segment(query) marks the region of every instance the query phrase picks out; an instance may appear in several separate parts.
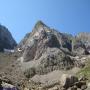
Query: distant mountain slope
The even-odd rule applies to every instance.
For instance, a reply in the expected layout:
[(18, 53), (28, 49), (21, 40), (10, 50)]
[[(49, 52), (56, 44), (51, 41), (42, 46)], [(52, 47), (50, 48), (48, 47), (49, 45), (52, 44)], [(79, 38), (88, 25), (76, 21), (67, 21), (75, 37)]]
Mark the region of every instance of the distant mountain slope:
[(11, 34), (5, 26), (0, 25), (0, 51), (3, 51), (4, 47), (6, 49), (12, 49), (18, 44), (16, 42), (13, 38)]

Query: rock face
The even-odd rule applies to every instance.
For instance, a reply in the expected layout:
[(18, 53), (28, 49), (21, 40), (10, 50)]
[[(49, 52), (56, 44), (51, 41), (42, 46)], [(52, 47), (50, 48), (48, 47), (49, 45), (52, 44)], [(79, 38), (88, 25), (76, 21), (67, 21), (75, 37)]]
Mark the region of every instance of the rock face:
[(72, 84), (73, 86), (75, 82), (78, 82), (78, 78), (74, 76), (70, 76), (66, 74), (63, 74), (60, 81), (61, 81), (61, 85), (65, 88), (67, 89), (68, 88), (72, 86)]
[[(53, 29), (51, 29), (42, 22), (40, 20), (35, 26), (32, 32), (26, 35), (24, 39), (25, 40), (22, 40), (18, 46), (18, 48), (21, 48), (23, 52), (22, 56), (23, 60), (22, 60), (24, 65), (24, 63), (28, 63), (27, 64), (30, 63), (32, 60), (35, 64), (36, 61), (36, 64), (34, 65), (31, 65), (29, 64), (28, 68), (29, 70), (25, 72), (27, 72), (31, 71), (31, 68), (35, 68), (33, 69), (35, 74), (33, 74), (33, 75), (38, 74), (45, 74), (52, 71), (62, 69), (69, 69), (73, 67), (74, 67), (74, 61), (68, 56), (71, 55), (72, 46), (70, 45), (72, 44), (71, 41), (72, 36), (67, 34), (60, 33), (57, 31)], [(36, 68), (36, 66), (34, 66), (37, 64), (37, 60), (39, 63)], [(31, 75), (32, 77), (32, 73)]]
[[(70, 54), (70, 52), (71, 52), (76, 55), (77, 54), (81, 54), (79, 55), (85, 54), (89, 54), (90, 52), (90, 33), (80, 33), (74, 37), (72, 35), (64, 33), (61, 33), (57, 31), (54, 29), (52, 29), (44, 24), (42, 21), (38, 21), (35, 26), (31, 33), (26, 34), (26, 35), (23, 40), (22, 40), (18, 46), (18, 47), (23, 49), (24, 51), (27, 47), (30, 48), (42, 48), (46, 49), (47, 47), (52, 48), (56, 48), (63, 49), (61, 50), (67, 53)], [(43, 50), (39, 50), (41, 51)], [(41, 53), (43, 52), (39, 52)]]
[(81, 54), (79, 55), (86, 54), (90, 54), (90, 33), (80, 33), (74, 38), (73, 43), (73, 48), (77, 55), (78, 53), (78, 55)]
[[(65, 33), (61, 33), (45, 25), (42, 21), (38, 21), (35, 26), (32, 32), (27, 34), (23, 40), (22, 40), (18, 46), (23, 52), (22, 56), (22, 60), (21, 60), (23, 63), (22, 67), (25, 69), (27, 69), (25, 73), (28, 77), (27, 72), (33, 71), (32, 72), (34, 73), (29, 73), (30, 77), (34, 76), (36, 74), (45, 74), (55, 70), (58, 70), (65, 69), (63, 70), (70, 69), (80, 62), (74, 60), (69, 56), (73, 56), (73, 54), (77, 55), (78, 54), (80, 55), (85, 54), (89, 54), (89, 46), (90, 41), (89, 39), (90, 35), (88, 34), (89, 35), (82, 33), (84, 34), (80, 34), (75, 37), (74, 37), (71, 35)], [(34, 64), (30, 63), (33, 62)], [(27, 66), (29, 67), (26, 67)]]
[(43, 44), (42, 47), (44, 44), (45, 47), (49, 47), (53, 48), (54, 47), (58, 48), (63, 47), (61, 48), (66, 48), (68, 52), (68, 49), (70, 52), (72, 47), (71, 46), (71, 41), (72, 35), (67, 34), (63, 33), (61, 33), (53, 29), (52, 29), (44, 24), (42, 21), (38, 21), (35, 26), (32, 32), (27, 34), (26, 35), (24, 39), (22, 40), (18, 46), (18, 47), (22, 47), (20, 48), (25, 49), (25, 47), (30, 46), (30, 47), (34, 44), (36, 44), (36, 42), (40, 44), (41, 46), (41, 42)]
[(5, 27), (1, 25), (0, 26), (0, 51), (3, 51), (5, 49), (12, 49), (17, 45), (11, 34), (6, 27)]
[[(77, 58), (77, 56), (78, 54), (78, 57), (84, 55), (90, 54), (90, 34), (85, 33), (81, 33), (76, 36), (75, 37), (69, 34), (59, 32), (54, 29), (52, 29), (46, 25), (41, 21), (38, 21), (35, 26), (31, 33), (26, 34), (26, 35), (22, 41), (21, 41), (17, 47), (18, 53), (20, 50), (21, 55), (19, 56), (22, 56), (18, 59), (20, 66), (20, 67), (24, 73), (25, 76), (36, 83), (37, 83), (37, 80), (42, 86), (44, 85), (48, 87), (48, 85), (51, 86), (51, 90), (52, 90), (52, 85), (53, 85), (57, 84), (59, 76), (60, 78), (62, 74), (64, 74), (66, 73), (62, 71), (68, 71), (69, 74), (73, 74), (70, 72), (69, 72), (72, 68), (76, 67), (76, 68), (80, 67), (84, 67), (84, 60), (81, 58)], [(72, 75), (70, 76), (63, 76), (61, 82), (62, 86), (67, 89), (68, 88), (71, 90), (75, 90), (77, 89), (76, 86), (72, 86), (77, 82), (78, 82), (78, 78)], [(57, 73), (56, 75), (55, 72), (54, 71), (58, 72)], [(59, 73), (61, 74), (59, 75), (58, 75)], [(56, 76), (54, 77), (53, 77), (54, 75)], [(53, 80), (54, 82), (54, 83), (52, 82)], [(52, 81), (49, 80), (51, 79)], [(81, 83), (80, 81), (79, 84)], [(59, 72), (60, 70), (61, 72)], [(61, 88), (60, 90), (62, 90)]]

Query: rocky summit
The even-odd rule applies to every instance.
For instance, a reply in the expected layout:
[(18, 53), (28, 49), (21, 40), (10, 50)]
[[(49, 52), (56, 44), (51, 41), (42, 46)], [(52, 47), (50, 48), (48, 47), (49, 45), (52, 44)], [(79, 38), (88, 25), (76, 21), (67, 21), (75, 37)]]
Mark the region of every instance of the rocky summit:
[[(78, 62), (80, 61), (73, 60), (71, 57), (78, 55), (85, 55), (90, 53), (89, 42), (90, 42), (89, 39), (90, 35), (89, 34), (87, 35), (83, 33), (76, 35), (78, 36), (73, 37), (72, 35), (64, 33), (61, 33), (57, 31), (54, 29), (52, 29), (46, 25), (41, 21), (38, 21), (35, 26), (31, 33), (28, 33), (25, 37), (20, 43), (17, 47), (21, 49), (23, 53), (22, 54), (22, 58), (21, 60), (23, 63), (22, 67), (25, 69), (35, 68), (33, 69), (35, 69), (35, 73), (40, 73), (38, 74), (42, 73), (41, 74), (47, 73), (54, 70), (61, 69), (69, 69), (73, 67), (82, 65), (79, 63)], [(28, 67), (25, 67), (27, 66), (23, 64), (29, 64)], [(30, 64), (29, 63), (31, 62), (34, 62)], [(79, 64), (80, 64), (80, 65), (77, 65)]]
[[(89, 79), (90, 74), (89, 70), (90, 70), (90, 46), (90, 33), (79, 33), (78, 35), (74, 36), (70, 35), (72, 34), (63, 33), (51, 28), (45, 24), (41, 21), (38, 21), (35, 25), (32, 31), (32, 32), (27, 33), (26, 35), (17, 46), (15, 49), (15, 52), (12, 54), (8, 54), (11, 56), (9, 57), (10, 63), (3, 69), (1, 69), (2, 73), (1, 74), (1, 79), (2, 81), (1, 85), (3, 88), (3, 84), (2, 83), (12, 85), (14, 89), (10, 89), (12, 90), (16, 89), (23, 90), (85, 90), (89, 88), (90, 88), (89, 83), (90, 77)], [(11, 43), (8, 41), (13, 47), (9, 47), (9, 46), (6, 48), (12, 48), (16, 45), (15, 42), (15, 41)], [(9, 80), (11, 82), (7, 82), (2, 79), (4, 77), (3, 76)], [(0, 56), (5, 55), (5, 56), (6, 57), (1, 57), (6, 60), (7, 54), (3, 54)], [(9, 40), (11, 41), (14, 40), (10, 38), (13, 37), (9, 35)], [(87, 73), (85, 72), (88, 71)]]
[(1, 25), (0, 26), (0, 51), (4, 51), (4, 49), (11, 49), (9, 50), (13, 49), (14, 49), (14, 48), (17, 44), (15, 40), (13, 38), (11, 34), (5, 26)]

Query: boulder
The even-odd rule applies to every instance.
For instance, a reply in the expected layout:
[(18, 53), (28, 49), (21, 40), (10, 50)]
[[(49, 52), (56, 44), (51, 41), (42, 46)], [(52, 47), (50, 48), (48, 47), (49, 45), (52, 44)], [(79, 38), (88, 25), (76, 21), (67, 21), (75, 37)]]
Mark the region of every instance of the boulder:
[(65, 88), (67, 89), (68, 88), (74, 85), (75, 82), (78, 82), (78, 78), (74, 76), (66, 74), (63, 74), (60, 80), (60, 84)]
[(77, 90), (77, 87), (75, 86), (73, 86), (68, 89), (69, 90)]
[(90, 90), (90, 83), (87, 84), (87, 89), (85, 90)]
[(18, 90), (16, 87), (10, 84), (3, 82), (2, 83), (0, 89), (1, 90)]
[(81, 90), (83, 90), (87, 89), (87, 85), (82, 85), (81, 88)]
[(86, 86), (86, 81), (79, 81), (74, 84), (79, 88), (83, 87), (81, 86)]
[(24, 88), (24, 90), (31, 90), (28, 88)]
[(47, 90), (59, 90), (58, 87), (54, 86), (56, 87), (50, 88)]

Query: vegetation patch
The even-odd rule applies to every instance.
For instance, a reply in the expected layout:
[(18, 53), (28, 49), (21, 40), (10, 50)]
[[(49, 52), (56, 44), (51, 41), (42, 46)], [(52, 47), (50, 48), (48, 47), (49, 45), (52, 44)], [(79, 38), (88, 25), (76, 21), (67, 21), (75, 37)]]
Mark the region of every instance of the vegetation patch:
[(80, 77), (84, 75), (88, 78), (89, 82), (90, 80), (90, 59), (86, 62), (86, 66), (77, 73), (77, 76)]

